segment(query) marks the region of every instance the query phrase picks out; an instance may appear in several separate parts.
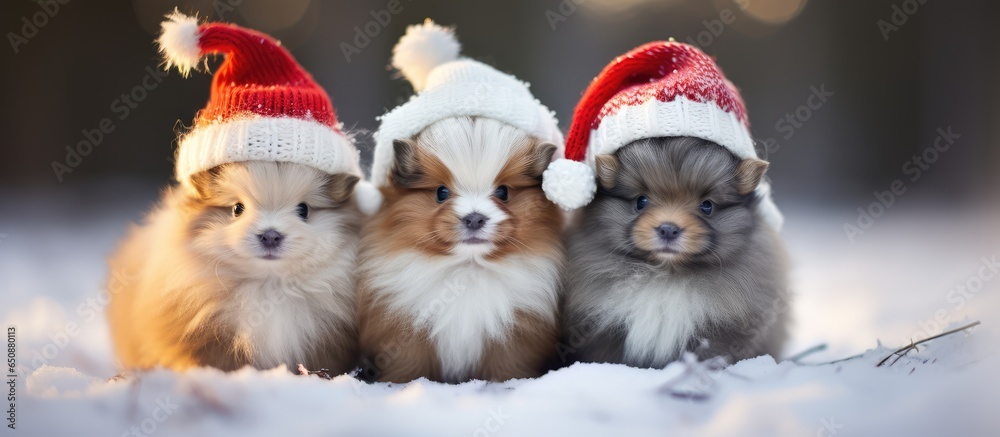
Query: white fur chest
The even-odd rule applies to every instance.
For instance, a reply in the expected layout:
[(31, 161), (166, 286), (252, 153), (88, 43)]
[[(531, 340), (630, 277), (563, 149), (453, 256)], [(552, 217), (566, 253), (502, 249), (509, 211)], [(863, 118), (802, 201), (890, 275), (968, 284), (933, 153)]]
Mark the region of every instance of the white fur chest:
[(372, 270), (371, 279), (373, 287), (388, 304), (390, 309), (408, 315), (412, 320), (414, 329), (426, 329), (436, 349), (444, 378), (463, 379), (477, 368), (487, 340), (505, 340), (513, 327), (518, 310), (555, 318), (559, 278), (559, 265), (556, 260), (539, 257), (515, 257), (496, 262), (451, 259), (429, 260), (420, 254), (406, 254), (384, 258)]
[(627, 361), (647, 363), (655, 367), (666, 365), (679, 354), (698, 329), (710, 318), (712, 303), (688, 281), (671, 279), (664, 276), (642, 276), (628, 279), (617, 284), (612, 298), (604, 298), (595, 310), (601, 325), (605, 327), (623, 323), (626, 327), (624, 354)]
[(332, 322), (339, 319), (346, 320), (352, 316), (349, 311), (332, 303), (336, 302), (329, 284), (324, 286), (319, 283), (304, 283), (297, 281), (271, 279), (258, 281), (247, 281), (236, 288), (229, 312), (236, 329), (235, 348), (250, 357), (257, 368), (267, 368), (283, 364), (293, 366), (306, 360), (308, 352), (325, 335)]

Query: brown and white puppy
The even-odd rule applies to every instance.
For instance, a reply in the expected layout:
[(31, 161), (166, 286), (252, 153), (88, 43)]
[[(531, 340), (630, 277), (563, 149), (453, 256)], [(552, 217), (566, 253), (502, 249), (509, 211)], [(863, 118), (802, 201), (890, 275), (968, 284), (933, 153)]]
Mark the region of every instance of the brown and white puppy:
[(640, 367), (663, 367), (688, 350), (704, 358), (722, 356), (734, 361), (763, 354), (778, 355), (785, 339), (789, 296), (784, 245), (776, 232), (757, 215), (755, 190), (769, 165), (760, 159), (741, 160), (715, 143), (690, 137), (672, 137), (635, 141), (613, 154), (595, 157), (600, 190), (595, 199), (583, 212), (581, 226), (569, 239), (570, 262), (564, 306), (565, 326), (563, 342), (571, 360), (622, 363)]
[(394, 162), (382, 212), (364, 229), (359, 260), (359, 324), (363, 378), (380, 381), (405, 382), (421, 377), (451, 383), (476, 379), (500, 381), (541, 375), (555, 347), (557, 336), (557, 302), (564, 257), (561, 235), (563, 218), (557, 207), (546, 199), (540, 187), (541, 177), (556, 148), (504, 123), (485, 118), (458, 117), (437, 121), (412, 138), (394, 141)]
[(194, 188), (170, 187), (142, 225), (133, 229), (110, 263), (112, 272), (128, 280), (113, 296), (108, 315), (118, 356), (126, 368), (164, 367), (181, 370), (202, 365), (232, 371), (247, 365), (265, 369), (284, 364), (293, 370), (300, 363), (311, 369), (325, 368), (336, 374), (351, 370), (356, 359), (354, 271), (360, 219), (350, 197), (358, 176), (343, 174), (331, 175), (301, 164), (266, 162), (229, 163), (195, 175)]

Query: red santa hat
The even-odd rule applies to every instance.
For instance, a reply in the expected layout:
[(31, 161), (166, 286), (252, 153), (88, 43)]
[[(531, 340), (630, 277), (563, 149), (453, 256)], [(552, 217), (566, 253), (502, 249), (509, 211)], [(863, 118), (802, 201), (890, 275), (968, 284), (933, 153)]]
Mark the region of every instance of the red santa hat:
[[(757, 158), (744, 104), (738, 90), (726, 78), (713, 60), (697, 48), (686, 44), (670, 41), (645, 44), (613, 60), (591, 83), (576, 107), (566, 141), (565, 158), (552, 162), (543, 176), (543, 189), (550, 200), (566, 209), (583, 207), (592, 200), (596, 189), (594, 178), (594, 155), (612, 154), (620, 148), (636, 140), (655, 137), (686, 136), (701, 138), (723, 146), (740, 159)], [(766, 222), (780, 230), (782, 217), (770, 197), (770, 185), (765, 181), (756, 189), (761, 199), (759, 209)]]
[[(196, 18), (174, 11), (163, 24), (158, 43), (168, 68), (175, 67), (185, 76), (193, 69), (197, 69), (201, 58), (210, 54), (225, 54), (225, 59), (215, 72), (208, 103), (196, 116), (193, 129), (180, 139), (176, 159), (176, 177), (181, 184), (189, 186), (192, 175), (225, 163), (252, 161), (290, 162), (310, 166), (330, 174), (347, 173), (363, 177), (359, 164), (359, 153), (351, 139), (343, 132), (328, 95), (279, 43), (269, 36), (255, 31), (224, 23), (206, 23), (199, 25)], [(378, 190), (361, 182), (354, 195), (361, 210), (370, 214), (378, 206)]]

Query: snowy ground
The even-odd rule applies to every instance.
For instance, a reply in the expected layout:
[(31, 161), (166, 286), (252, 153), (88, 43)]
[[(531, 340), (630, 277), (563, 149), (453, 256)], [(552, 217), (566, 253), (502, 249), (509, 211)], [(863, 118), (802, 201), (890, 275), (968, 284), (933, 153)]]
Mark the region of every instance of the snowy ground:
[[(453, 386), (419, 381), (404, 385), (363, 385), (344, 375), (331, 381), (291, 375), (280, 369), (267, 371), (244, 370), (228, 375), (207, 368), (181, 375), (159, 370), (130, 380), (106, 382), (117, 372), (103, 318), (105, 259), (129, 221), (137, 218), (156, 188), (120, 182), (75, 192), (20, 193), (0, 192), (0, 271), (4, 325), (17, 327), (16, 435), (452, 435), (501, 436), (586, 434), (659, 435), (674, 432), (703, 435), (995, 435), (1000, 421), (994, 412), (1000, 399), (999, 356), (1000, 284), (983, 262), (1000, 256), (1000, 230), (996, 211), (971, 212), (906, 209), (898, 204), (852, 244), (841, 229), (845, 220), (855, 220), (854, 206), (824, 209), (784, 207), (788, 219), (784, 234), (796, 265), (795, 333), (788, 354), (825, 342), (829, 349), (806, 358), (805, 363), (822, 363), (868, 351), (860, 358), (827, 365), (794, 364), (761, 357), (715, 371), (693, 363), (676, 363), (661, 371), (612, 365), (576, 365), (536, 379), (499, 384), (476, 382)], [(983, 320), (977, 329), (939, 339), (889, 366), (875, 367), (895, 346), (936, 334), (965, 320)], [(30, 201), (45, 195), (45, 204)], [(955, 287), (967, 284), (964, 294)]]

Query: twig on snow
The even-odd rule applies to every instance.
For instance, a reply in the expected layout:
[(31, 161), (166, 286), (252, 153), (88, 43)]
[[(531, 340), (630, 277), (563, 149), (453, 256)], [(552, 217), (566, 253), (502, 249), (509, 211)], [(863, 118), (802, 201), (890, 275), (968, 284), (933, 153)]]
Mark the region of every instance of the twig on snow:
[(911, 341), (909, 345), (903, 347), (897, 350), (879, 362), (876, 367), (880, 367), (885, 364), (888, 360), (894, 356), (898, 357), (889, 364), (890, 367), (909, 352), (909, 351), (917, 349), (917, 346), (923, 343), (968, 329), (978, 325), (982, 322), (976, 321), (961, 327), (956, 328), (916, 342)]
[(787, 360), (792, 362), (797, 363), (803, 359), (808, 356), (816, 353), (821, 352), (827, 349), (827, 343), (822, 343), (817, 345), (798, 353), (791, 356)]
[(315, 375), (322, 379), (329, 380), (333, 379), (333, 375), (329, 369), (323, 368), (313, 371), (308, 370), (304, 365), (300, 363), (297, 368), (299, 375), (306, 376), (311, 375)]

